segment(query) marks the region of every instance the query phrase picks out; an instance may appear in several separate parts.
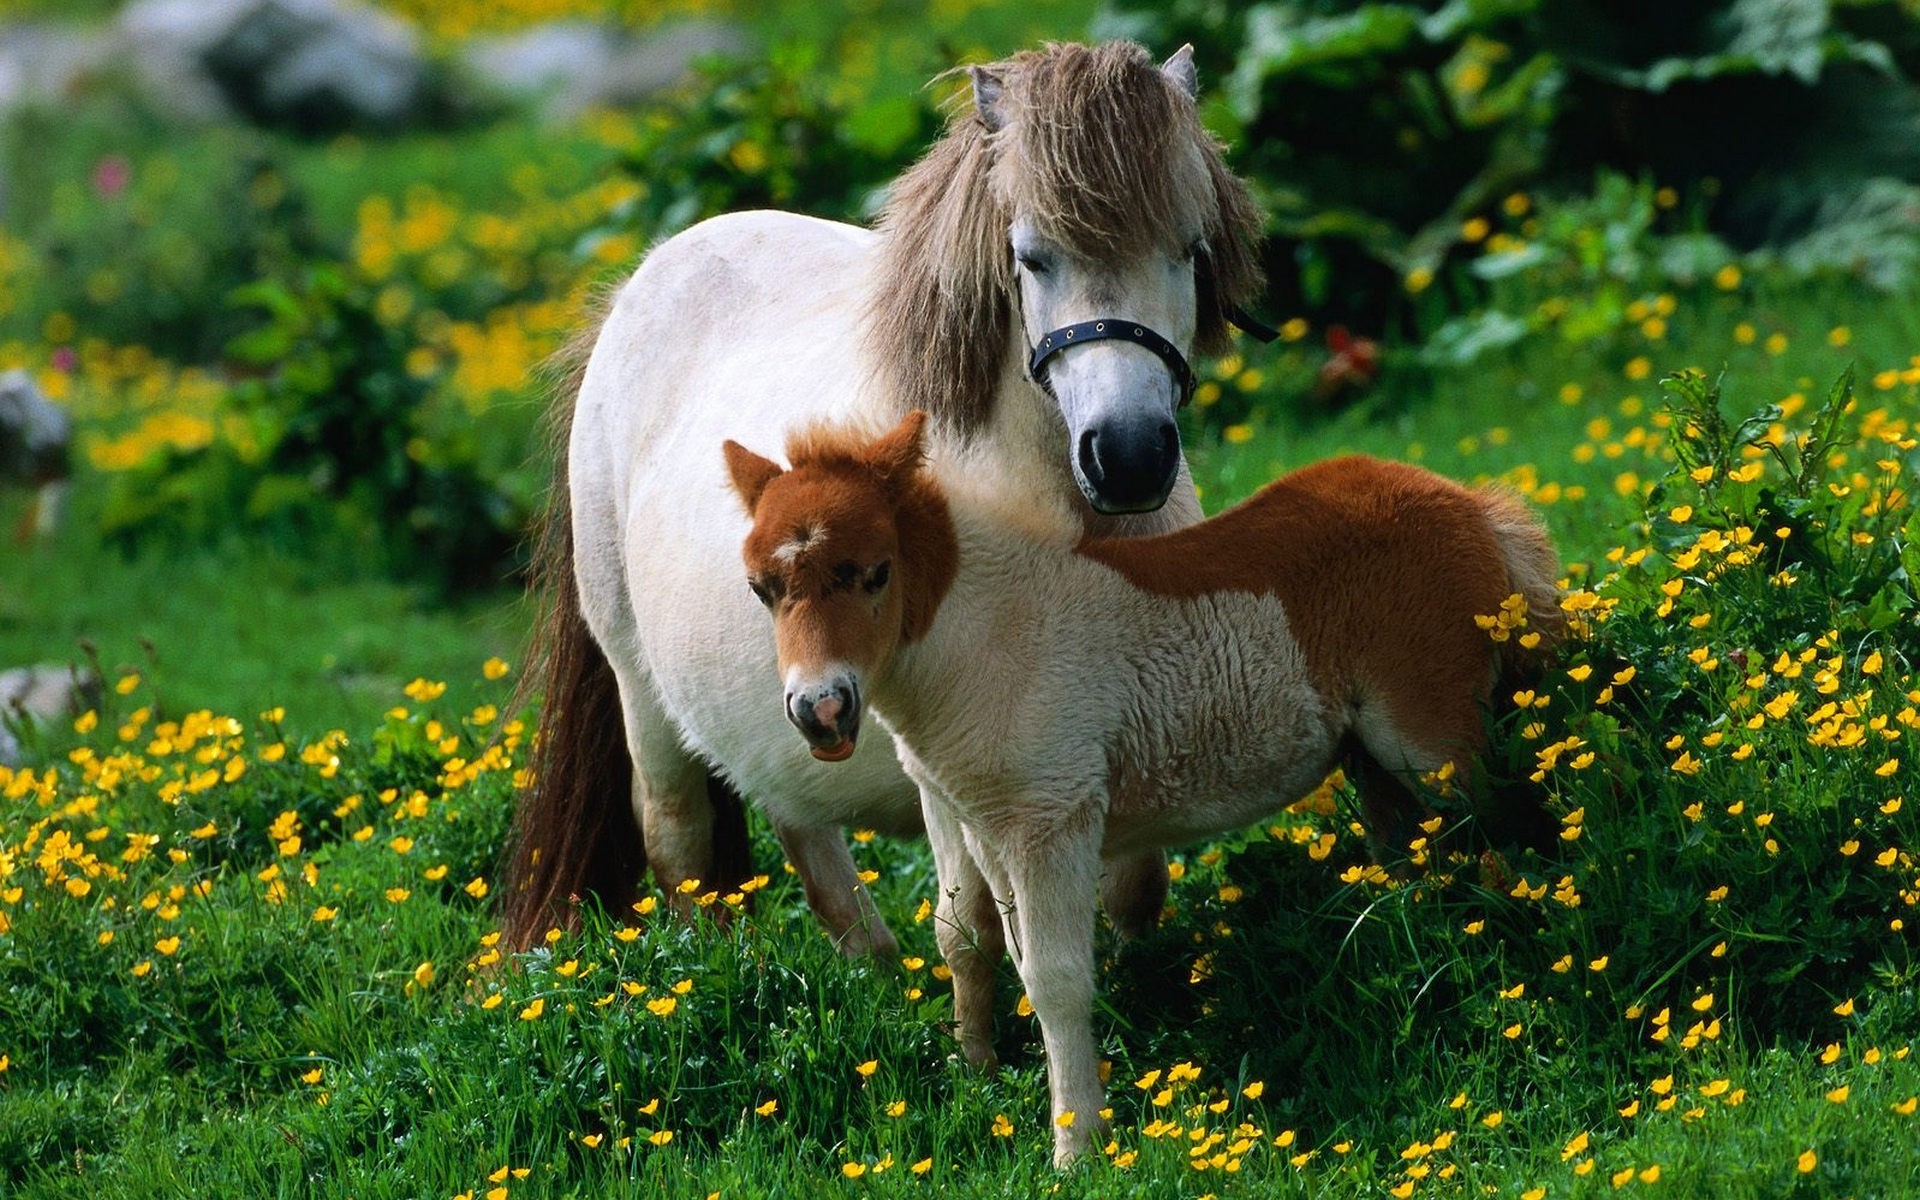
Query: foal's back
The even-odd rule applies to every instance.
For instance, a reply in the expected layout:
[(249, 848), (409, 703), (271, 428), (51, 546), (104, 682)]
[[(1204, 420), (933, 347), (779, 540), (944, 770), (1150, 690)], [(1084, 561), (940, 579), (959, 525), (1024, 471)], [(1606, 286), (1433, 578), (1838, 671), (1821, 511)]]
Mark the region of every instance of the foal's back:
[(1434, 744), (1473, 740), (1496, 665), (1493, 645), (1473, 618), (1499, 612), (1510, 594), (1522, 592), (1540, 625), (1558, 626), (1553, 587), (1558, 561), (1541, 528), (1517, 501), (1501, 491), (1469, 489), (1416, 467), (1353, 455), (1318, 463), (1281, 478), (1241, 504), (1197, 526), (1145, 539), (1087, 539), (1079, 553), (1111, 567), (1144, 591), (1173, 598), (1231, 591), (1271, 594), (1281, 602), (1319, 691), (1336, 708), (1356, 714), (1368, 707), (1390, 720), (1410, 742), (1426, 743), (1450, 756), (1472, 746)]

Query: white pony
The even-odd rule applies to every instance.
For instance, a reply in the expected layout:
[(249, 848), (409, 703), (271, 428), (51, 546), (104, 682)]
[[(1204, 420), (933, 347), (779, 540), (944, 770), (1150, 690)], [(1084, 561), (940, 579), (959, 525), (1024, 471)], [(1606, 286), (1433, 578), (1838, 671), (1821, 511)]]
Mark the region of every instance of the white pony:
[[(971, 71), (974, 103), (896, 185), (876, 231), (766, 211), (704, 221), (655, 248), (617, 294), (595, 337), (569, 414), (555, 504), (538, 554), (549, 600), (543, 664), (529, 678), (545, 692), (531, 785), (519, 804), (502, 897), (507, 934), (519, 946), (571, 917), (568, 899), (593, 894), (618, 915), (647, 865), (672, 894), (685, 879), (725, 888), (748, 876), (741, 792), (763, 806), (826, 929), (847, 952), (894, 953), (896, 944), (859, 880), (840, 827), (919, 830), (917, 792), (888, 754), (830, 769), (796, 741), (763, 686), (776, 658), (770, 630), (735, 566), (746, 527), (715, 449), (726, 438), (775, 451), (795, 428), (829, 417), (887, 426), (914, 407), (931, 410), (936, 441), (974, 447), (994, 461), (1016, 496), (1070, 504), (1090, 529), (1129, 534), (1179, 527), (1200, 516), (1173, 420), (1192, 382), (1183, 354), (1223, 348), (1229, 316), (1257, 290), (1260, 216), (1197, 118), (1190, 46), (1158, 68), (1137, 45), (1053, 46)], [(1157, 914), (1166, 883), (1158, 854), (1118, 866), (1106, 885), (1110, 915), (1134, 929)]]
[[(952, 971), (961, 1045), (969, 1060), (989, 1063), (993, 975), (1004, 928), (1046, 1042), (1057, 1164), (1072, 1160), (1098, 1132), (1103, 1101), (1093, 1034), (1094, 901), (1101, 864), (1242, 828), (1306, 794), (1341, 762), (1359, 787), (1370, 834), (1403, 850), (1424, 833), (1409, 776), (1469, 763), (1483, 740), (1483, 709), (1497, 685), (1535, 671), (1560, 627), (1557, 556), (1542, 527), (1513, 496), (1496, 490), (1472, 491), (1415, 467), (1354, 457), (1297, 470), (1212, 520), (1151, 538), (1094, 538), (1060, 505), (1009, 504), (990, 465), (960, 457), (924, 471), (920, 413), (882, 437), (814, 429), (790, 442), (791, 470), (730, 443), (725, 460), (754, 525), (742, 548), (749, 581), (770, 610), (788, 711), (806, 743), (850, 764), (859, 711), (806, 697), (866, 692), (921, 793), (943, 894), (937, 934)], [(1504, 614), (1503, 634), (1528, 617), (1535, 628), (1495, 644), (1480, 623)]]

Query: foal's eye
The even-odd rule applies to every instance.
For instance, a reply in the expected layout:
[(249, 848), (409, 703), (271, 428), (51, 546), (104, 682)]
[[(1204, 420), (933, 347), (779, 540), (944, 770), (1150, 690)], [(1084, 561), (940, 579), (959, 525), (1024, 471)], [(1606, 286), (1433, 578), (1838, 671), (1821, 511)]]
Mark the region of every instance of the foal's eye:
[(1033, 275), (1045, 275), (1050, 269), (1050, 263), (1045, 259), (1034, 254), (1016, 252), (1016, 261), (1018, 265)]
[(1182, 256), (1184, 261), (1190, 262), (1194, 261), (1206, 252), (1206, 246), (1203, 238), (1196, 238), (1184, 248)]
[(890, 579), (891, 560), (883, 561), (871, 570), (864, 586), (866, 591), (871, 594), (877, 593), (886, 587)]
[(757, 579), (749, 579), (749, 588), (758, 601), (765, 606), (771, 607), (774, 601), (774, 597), (770, 589)]

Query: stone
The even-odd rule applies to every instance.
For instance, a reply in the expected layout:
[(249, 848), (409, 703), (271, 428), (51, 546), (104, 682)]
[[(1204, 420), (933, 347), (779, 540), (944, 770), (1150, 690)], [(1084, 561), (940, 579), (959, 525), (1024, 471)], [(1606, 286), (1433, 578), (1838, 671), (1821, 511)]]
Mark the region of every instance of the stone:
[(98, 704), (101, 694), (99, 681), (93, 673), (58, 664), (39, 664), (0, 672), (0, 765), (15, 766), (20, 764), (22, 753), (18, 732), (29, 723), (46, 723), (70, 718)]
[(478, 83), (513, 97), (539, 99), (550, 119), (564, 120), (595, 108), (618, 108), (638, 103), (685, 80), (701, 57), (745, 54), (752, 47), (745, 34), (733, 25), (712, 21), (687, 21), (637, 35), (608, 24), (575, 21), (546, 24), (513, 34), (475, 37), (460, 51), (460, 63)]

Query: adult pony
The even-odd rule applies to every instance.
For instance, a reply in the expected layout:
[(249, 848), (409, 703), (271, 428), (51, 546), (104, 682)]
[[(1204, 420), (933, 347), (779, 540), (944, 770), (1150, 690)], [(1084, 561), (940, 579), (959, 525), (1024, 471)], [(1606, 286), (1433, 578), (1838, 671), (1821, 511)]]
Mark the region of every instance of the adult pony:
[(1424, 812), (1407, 782), (1410, 776), (1468, 762), (1482, 743), (1484, 708), (1497, 685), (1532, 671), (1560, 628), (1557, 554), (1537, 521), (1503, 491), (1471, 491), (1417, 468), (1354, 456), (1298, 470), (1212, 520), (1151, 538), (1092, 538), (1062, 505), (1009, 504), (989, 465), (961, 458), (924, 471), (920, 413), (877, 440), (815, 430), (789, 443), (790, 470), (729, 442), (724, 458), (754, 524), (742, 550), (749, 580), (769, 606), (791, 721), (815, 750), (837, 760), (851, 752), (858, 712), (805, 699), (840, 692), (867, 696), (921, 793), (941, 884), (940, 944), (952, 970), (962, 1048), (972, 1061), (989, 1060), (992, 986), (1003, 921), (1046, 1044), (1057, 1164), (1076, 1157), (1098, 1130), (1102, 1096), (1091, 1024), (1095, 892), (1101, 863), (1241, 828), (1308, 793), (1339, 762), (1357, 783), (1370, 831), (1406, 849)]
[[(534, 778), (517, 811), (503, 894), (505, 932), (519, 946), (569, 917), (568, 898), (596, 893), (611, 911), (624, 909), (646, 864), (670, 893), (689, 878), (723, 886), (745, 876), (742, 792), (762, 804), (827, 931), (849, 952), (893, 953), (895, 940), (874, 911), (838, 829), (849, 824), (906, 832), (921, 826), (915, 789), (885, 754), (833, 770), (795, 743), (761, 685), (775, 658), (770, 632), (732, 564), (746, 530), (714, 448), (727, 438), (773, 450), (797, 427), (828, 417), (890, 423), (914, 407), (931, 411), (934, 440), (973, 447), (997, 465), (1014, 498), (1069, 504), (1086, 527), (1120, 535), (1179, 527), (1200, 515), (1172, 422), (1193, 380), (1184, 355), (1225, 345), (1228, 317), (1257, 290), (1260, 215), (1197, 119), (1190, 47), (1157, 68), (1137, 45), (1054, 45), (971, 71), (973, 99), (922, 160), (897, 181), (875, 231), (769, 211), (713, 218), (657, 246), (618, 292), (585, 360), (565, 427), (555, 498), (538, 557), (549, 600)], [(1116, 872), (1108, 896), (1134, 925), (1156, 913), (1165, 882), (1156, 858)]]

